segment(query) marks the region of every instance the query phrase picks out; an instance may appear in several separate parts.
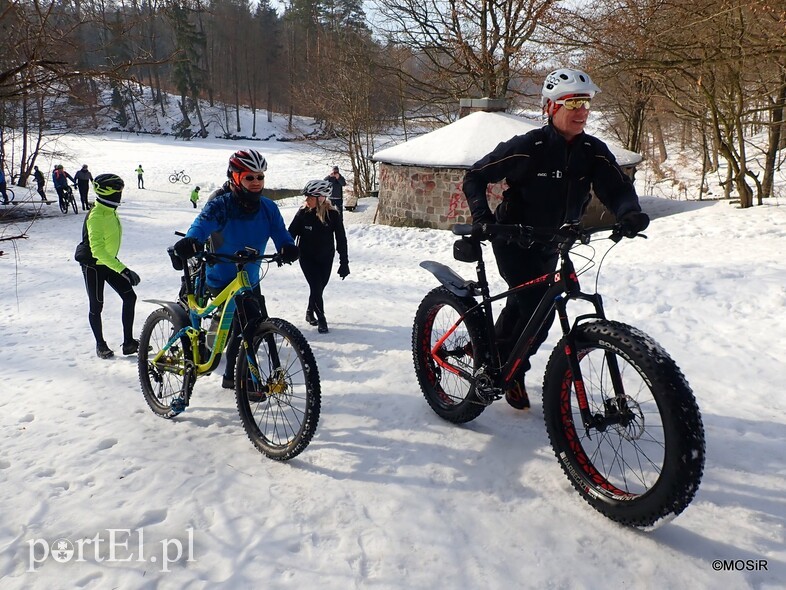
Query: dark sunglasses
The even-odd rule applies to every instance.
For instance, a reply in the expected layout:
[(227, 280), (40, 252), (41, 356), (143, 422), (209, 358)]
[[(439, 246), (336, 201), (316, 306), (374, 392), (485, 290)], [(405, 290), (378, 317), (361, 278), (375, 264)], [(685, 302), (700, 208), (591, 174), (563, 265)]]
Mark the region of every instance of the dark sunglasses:
[(259, 180), (260, 181), (264, 180), (265, 176), (264, 174), (260, 174), (258, 175), (246, 175), (244, 178), (246, 181), (251, 182), (255, 180)]

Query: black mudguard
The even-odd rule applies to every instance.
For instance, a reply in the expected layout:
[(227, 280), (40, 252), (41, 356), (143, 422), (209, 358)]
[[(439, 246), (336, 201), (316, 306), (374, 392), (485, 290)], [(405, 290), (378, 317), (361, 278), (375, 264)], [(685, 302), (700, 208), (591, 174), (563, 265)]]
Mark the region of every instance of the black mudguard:
[(472, 297), (478, 294), (472, 281), (464, 279), (449, 267), (443, 264), (433, 261), (422, 261), (420, 266), (432, 273), (443, 286), (451, 292), (460, 297)]

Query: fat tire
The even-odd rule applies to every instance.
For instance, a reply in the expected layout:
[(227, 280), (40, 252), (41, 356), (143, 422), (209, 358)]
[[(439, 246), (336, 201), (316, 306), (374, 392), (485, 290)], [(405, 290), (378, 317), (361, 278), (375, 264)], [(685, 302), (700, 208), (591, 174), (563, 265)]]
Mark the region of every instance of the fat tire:
[(59, 198), (58, 201), (59, 207), (61, 211), (64, 215), (68, 213), (68, 202), (67, 198)]
[(179, 178), (176, 174), (170, 174), (168, 178), (170, 183), (174, 183), (173, 184), (178, 182)]
[(477, 396), (474, 384), (439, 366), (432, 357), (431, 350), (459, 317), (466, 315), (464, 323), (454, 332), (446, 343), (451, 350), (459, 350), (471, 343), (471, 353), (460, 357), (451, 357), (451, 361), (473, 374), (483, 359), (488, 358), (483, 318), (480, 313), (465, 314), (476, 304), (475, 299), (459, 297), (443, 287), (437, 287), (427, 294), (416, 311), (412, 334), (412, 349), (415, 374), (427, 403), (438, 416), (455, 424), (465, 423), (477, 418), (487, 407)]
[(74, 196), (72, 192), (70, 197), (70, 201), (72, 209), (75, 214), (78, 214), (79, 210)]
[(191, 179), (189, 175), (184, 174), (181, 178), (182, 182), (185, 184), (189, 184), (191, 181)]
[(704, 431), (701, 416), (691, 388), (675, 363), (660, 345), (638, 329), (621, 323), (602, 320), (578, 325), (573, 331), (591, 414), (605, 413), (601, 398), (613, 390), (608, 379), (607, 353), (614, 355), (622, 373), (628, 407), (633, 409), (631, 423), (611, 425), (602, 432), (594, 429), (588, 434), (582, 425), (575, 398), (572, 376), (565, 353), (567, 342), (564, 337), (552, 353), (546, 368), (543, 389), (543, 413), (550, 442), (562, 469), (578, 493), (595, 509), (614, 521), (634, 527), (653, 528), (679, 515), (694, 498), (702, 478), (705, 455)]
[(139, 339), (138, 362), (138, 375), (145, 401), (154, 413), (164, 418), (172, 418), (171, 401), (181, 396), (187, 399), (191, 396), (184, 388), (186, 366), (184, 361), (190, 353), (186, 338), (181, 339), (180, 344), (172, 347), (169, 352), (171, 371), (163, 371), (151, 365), (149, 358), (154, 357), (174, 333), (178, 329), (170, 312), (164, 308), (159, 308), (151, 313), (145, 321)]
[[(299, 455), (309, 444), (317, 430), (321, 407), (321, 390), (318, 368), (312, 351), (306, 339), (294, 325), (280, 318), (269, 318), (259, 322), (255, 328), (252, 344), (262, 376), (260, 380), (268, 390), (263, 401), (249, 401), (249, 390), (250, 372), (244, 345), (238, 355), (235, 375), (237, 407), (247, 436), (257, 450), (269, 458), (278, 461), (287, 461)], [(274, 340), (283, 371), (278, 377), (268, 352), (270, 339)]]

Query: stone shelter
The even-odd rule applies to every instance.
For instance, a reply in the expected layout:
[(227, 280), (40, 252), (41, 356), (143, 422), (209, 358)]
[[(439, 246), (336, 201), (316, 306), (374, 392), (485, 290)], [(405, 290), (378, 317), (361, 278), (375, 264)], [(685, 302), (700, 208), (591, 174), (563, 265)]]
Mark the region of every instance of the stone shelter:
[[(379, 200), (377, 212), (377, 222), (388, 225), (448, 229), (457, 223), (471, 223), (471, 218), (462, 189), (463, 175), (472, 165), (502, 142), (543, 125), (518, 116), (502, 112), (475, 111), (446, 126), (403, 143), (375, 153), (371, 159), (379, 164)], [(621, 167), (632, 177), (636, 166), (643, 158), (639, 155), (607, 142)], [(502, 182), (488, 187), (489, 202), (493, 211), (500, 200), (506, 185)], [(594, 198), (586, 215), (599, 219), (606, 209)]]

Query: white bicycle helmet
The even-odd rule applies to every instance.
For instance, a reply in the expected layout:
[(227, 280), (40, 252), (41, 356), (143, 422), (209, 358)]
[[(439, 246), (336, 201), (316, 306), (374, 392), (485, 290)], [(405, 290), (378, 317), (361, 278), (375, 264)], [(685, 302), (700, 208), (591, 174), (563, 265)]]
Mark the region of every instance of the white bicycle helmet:
[(567, 95), (587, 95), (592, 98), (596, 93), (601, 91), (599, 87), (593, 83), (589, 75), (581, 70), (562, 68), (549, 73), (546, 77), (542, 89), (542, 105), (545, 106), (548, 100), (555, 101)]
[(307, 183), (303, 190), (303, 195), (308, 196), (329, 198), (332, 193), (332, 185), (329, 181), (323, 180), (312, 180)]

